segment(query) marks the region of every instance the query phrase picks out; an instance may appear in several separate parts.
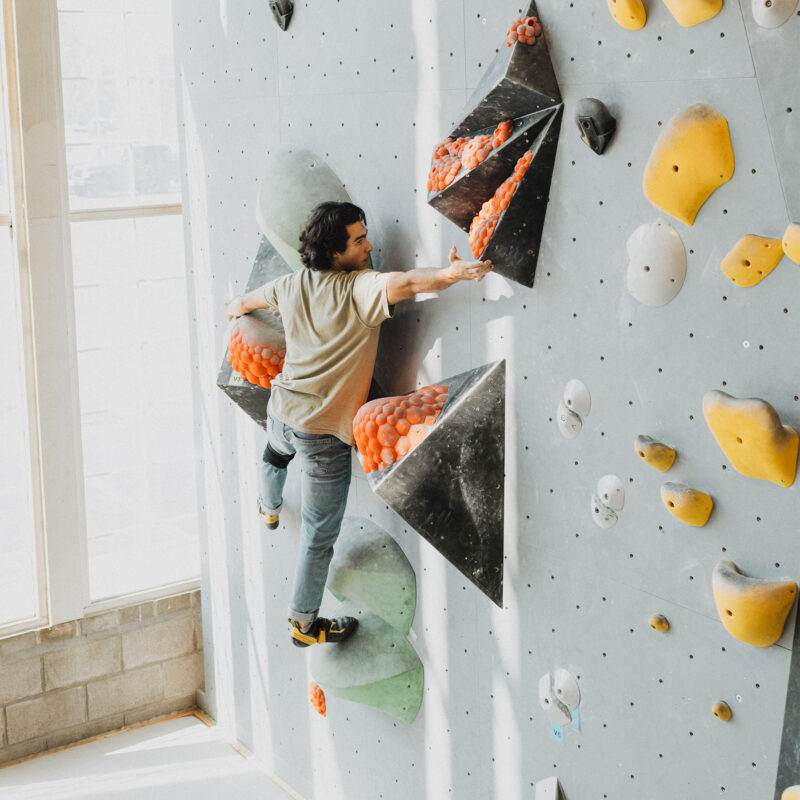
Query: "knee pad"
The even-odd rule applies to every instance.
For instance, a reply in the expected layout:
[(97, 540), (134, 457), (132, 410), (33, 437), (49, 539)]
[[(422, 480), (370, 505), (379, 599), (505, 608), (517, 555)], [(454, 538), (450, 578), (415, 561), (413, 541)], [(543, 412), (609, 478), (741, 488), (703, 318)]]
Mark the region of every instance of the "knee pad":
[(267, 442), (267, 444), (262, 457), (263, 462), (268, 463), (280, 469), (285, 469), (289, 463), (294, 457), (295, 453), (289, 454), (283, 454), (276, 451)]

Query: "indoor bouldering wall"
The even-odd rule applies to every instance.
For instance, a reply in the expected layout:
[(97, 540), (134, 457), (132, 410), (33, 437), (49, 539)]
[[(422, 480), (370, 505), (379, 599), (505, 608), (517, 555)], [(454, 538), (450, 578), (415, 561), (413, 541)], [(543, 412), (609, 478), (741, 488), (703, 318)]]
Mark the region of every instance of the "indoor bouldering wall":
[[(539, 34), (520, 0), (298, 1), (284, 31), (263, 0), (173, 0), (196, 393), (204, 458), (198, 470), (204, 514), (203, 603), (208, 709), (229, 734), (302, 798), (321, 800), (555, 797), (553, 776), (568, 798), (775, 798), (800, 780), (797, 651), (792, 665), (800, 549), (796, 544), (798, 395), (797, 346), (800, 278), (798, 233), (787, 225), (800, 221), (800, 14), (790, 2), (655, 0), (538, 0)], [(285, 615), (299, 534), (299, 480), (293, 463), (278, 530), (266, 530), (255, 508), (263, 432), (221, 373), (229, 334), (224, 302), (245, 288), (269, 245), (271, 225), (258, 210), (278, 208), (292, 176), (277, 181), (269, 160), (291, 148), (313, 152), (366, 212), (376, 270), (444, 265), (451, 245), (470, 255), (469, 216), (457, 224), (444, 211), (478, 215), (521, 157), (513, 148), (526, 135), (552, 158), (533, 193), (525, 175), (485, 211), (471, 240), (499, 262), (495, 275), (404, 303), (383, 327), (377, 375), (382, 397), (395, 398), (469, 375), (492, 375), (490, 389), (463, 393), (472, 405), (438, 408), (430, 436), (385, 475), (365, 474), (355, 456), (347, 529), (392, 536), (402, 552), (391, 563), (346, 553), (324, 610), (352, 603), (369, 615), (369, 653), (313, 654), (291, 646)], [(553, 69), (541, 106), (499, 106), (497, 120), (474, 115), (475, 92), (517, 48), (544, 46)], [(457, 159), (473, 164), (428, 204), (432, 159), (447, 138), (489, 136), (438, 151), (442, 166), (430, 186), (442, 186)], [(458, 482), (458, 511), (481, 523), (470, 529), (430, 510)], [(503, 269), (499, 260), (524, 239), (523, 268)], [(533, 245), (524, 213), (523, 195), (543, 223)], [(308, 701), (311, 680), (327, 691), (323, 717)], [(555, 145), (540, 139), (542, 107), (548, 125), (560, 114)], [(522, 17), (523, 30), (512, 44), (509, 26)], [(487, 552), (493, 560), (491, 582), (484, 579)], [(480, 554), (461, 563), (468, 542)], [(494, 450), (488, 427), (503, 434)]]

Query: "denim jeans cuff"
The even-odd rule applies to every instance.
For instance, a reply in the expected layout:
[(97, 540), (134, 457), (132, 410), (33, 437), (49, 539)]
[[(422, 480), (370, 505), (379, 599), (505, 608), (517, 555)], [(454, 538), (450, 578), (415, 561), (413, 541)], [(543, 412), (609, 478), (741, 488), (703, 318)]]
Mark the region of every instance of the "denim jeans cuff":
[(295, 621), (304, 626), (314, 621), (318, 615), (318, 611), (310, 612), (297, 612), (290, 608), (288, 613), (290, 621)]
[(279, 514), (282, 508), (282, 503), (276, 508), (272, 509), (268, 508), (263, 502), (261, 497), (258, 497), (257, 501), (258, 509), (258, 513), (262, 515), (268, 515), (273, 516)]

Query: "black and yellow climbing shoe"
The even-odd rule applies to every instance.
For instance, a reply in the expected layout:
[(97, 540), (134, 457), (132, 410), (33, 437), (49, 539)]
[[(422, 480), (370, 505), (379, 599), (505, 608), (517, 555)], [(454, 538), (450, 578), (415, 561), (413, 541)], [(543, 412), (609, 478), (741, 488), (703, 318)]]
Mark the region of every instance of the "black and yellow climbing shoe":
[(329, 619), (318, 616), (306, 632), (302, 631), (298, 622), (290, 620), (292, 624), (291, 637), (294, 645), (298, 647), (305, 647), (315, 644), (343, 642), (356, 630), (359, 621), (352, 617), (347, 616), (342, 618)]
[(273, 515), (263, 514), (262, 517), (266, 525), (267, 529), (274, 530), (278, 528), (279, 520), (279, 515), (277, 514)]

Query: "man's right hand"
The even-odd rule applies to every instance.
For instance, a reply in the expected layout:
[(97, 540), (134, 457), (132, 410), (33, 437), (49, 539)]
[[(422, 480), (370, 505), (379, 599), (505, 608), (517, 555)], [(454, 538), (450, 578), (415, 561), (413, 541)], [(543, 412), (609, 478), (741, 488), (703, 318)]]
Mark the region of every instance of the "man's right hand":
[(473, 280), (480, 281), (493, 267), (491, 260), (481, 261), (464, 261), (458, 257), (456, 245), (454, 245), (451, 250), (449, 256), (450, 265), (447, 269), (449, 270), (456, 281), (465, 280)]

